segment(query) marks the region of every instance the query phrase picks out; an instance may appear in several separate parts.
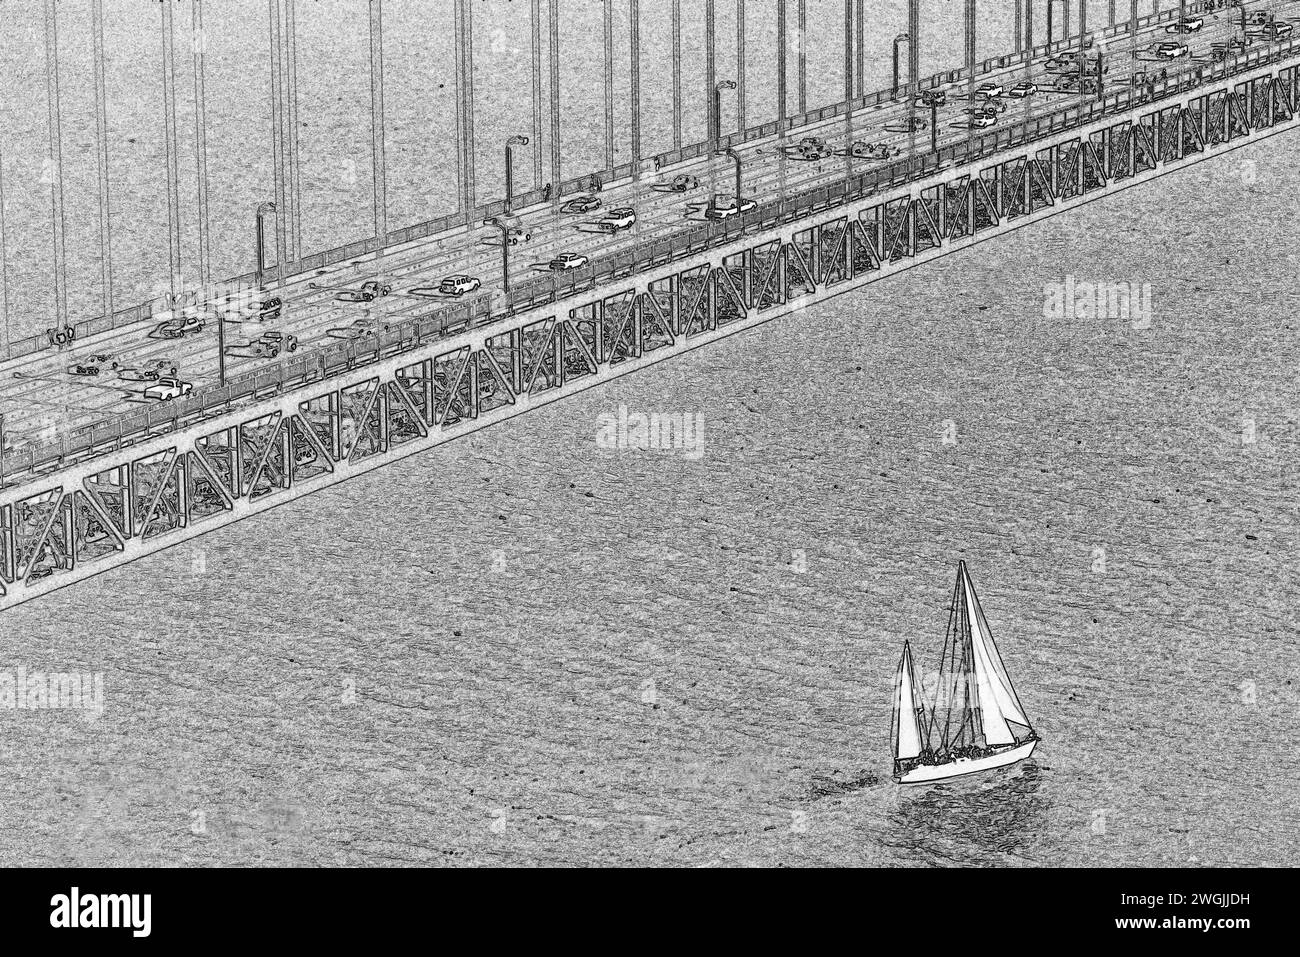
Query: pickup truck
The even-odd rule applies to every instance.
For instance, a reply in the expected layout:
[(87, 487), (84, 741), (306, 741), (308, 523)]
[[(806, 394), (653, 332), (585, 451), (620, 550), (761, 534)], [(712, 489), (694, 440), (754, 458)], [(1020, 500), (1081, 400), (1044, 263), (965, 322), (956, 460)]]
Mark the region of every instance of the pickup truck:
[(160, 400), (169, 400), (189, 395), (193, 388), (192, 383), (171, 377), (165, 377), (157, 380), (157, 382), (145, 389), (143, 394), (146, 398)]

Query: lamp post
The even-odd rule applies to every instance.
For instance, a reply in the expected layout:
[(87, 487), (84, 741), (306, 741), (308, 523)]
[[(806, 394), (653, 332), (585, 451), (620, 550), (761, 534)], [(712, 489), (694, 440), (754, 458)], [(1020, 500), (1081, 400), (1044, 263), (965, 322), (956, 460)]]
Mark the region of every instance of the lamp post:
[(513, 191), (513, 158), (512, 151), (515, 146), (529, 145), (529, 137), (516, 135), (510, 137), (505, 144), (505, 213), (509, 215), (512, 207)]
[[(742, 199), (742, 161), (739, 155), (735, 149), (730, 147), (725, 150), (725, 154), (733, 160), (734, 164), (734, 178), (735, 201), (737, 214), (741, 213)], [(716, 205), (716, 197), (713, 205)]]
[(503, 289), (508, 301), (509, 291), (509, 265), (510, 225), (501, 221), (499, 218), (494, 217), (486, 221), (488, 225), (496, 226), (501, 232), (502, 264), (502, 271)]
[(265, 260), (265, 236), (264, 217), (277, 209), (275, 202), (262, 202), (257, 208), (256, 213), (255, 242), (256, 246), (256, 281), (260, 289), (264, 284)]
[(899, 89), (899, 46), (901, 42), (906, 41), (909, 46), (909, 56), (911, 52), (911, 38), (909, 33), (900, 33), (893, 40), (893, 87), (892, 96), (896, 100)]
[(736, 89), (736, 83), (731, 80), (723, 80), (716, 84), (713, 91), (712, 128), (710, 137), (712, 144), (713, 151), (717, 151), (720, 144), (721, 130), (721, 91), (725, 89)]

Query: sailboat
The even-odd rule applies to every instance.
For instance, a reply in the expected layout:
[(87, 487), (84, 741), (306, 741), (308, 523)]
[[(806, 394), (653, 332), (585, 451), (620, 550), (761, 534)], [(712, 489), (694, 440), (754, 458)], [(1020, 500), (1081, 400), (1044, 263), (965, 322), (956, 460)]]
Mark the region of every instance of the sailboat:
[(933, 699), (927, 706), (919, 686), (909, 644), (905, 642), (896, 678), (891, 736), (894, 748), (894, 779), (903, 784), (931, 782), (1006, 766), (1029, 757), (1039, 740), (1014, 690), (971, 582), (964, 560), (959, 565), (939, 676)]

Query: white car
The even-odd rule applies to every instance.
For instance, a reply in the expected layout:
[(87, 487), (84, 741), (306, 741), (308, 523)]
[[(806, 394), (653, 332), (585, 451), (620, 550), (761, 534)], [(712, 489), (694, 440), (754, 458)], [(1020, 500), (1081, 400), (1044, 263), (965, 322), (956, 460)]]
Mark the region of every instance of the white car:
[(1035, 83), (1028, 81), (1022, 81), (1012, 86), (1006, 93), (1006, 97), (1019, 99), (1028, 97), (1038, 92), (1039, 88)]
[(618, 207), (610, 210), (607, 215), (601, 218), (597, 224), (609, 231), (617, 231), (631, 227), (636, 221), (636, 215), (634, 209), (627, 207)]
[(721, 220), (740, 213), (747, 212), (756, 207), (756, 201), (749, 199), (745, 199), (737, 206), (734, 197), (719, 197), (718, 204), (706, 207), (703, 212), (704, 218), (712, 220)]
[(1187, 45), (1176, 41), (1166, 41), (1158, 44), (1155, 49), (1154, 52), (1157, 57), (1165, 59), (1174, 59), (1188, 55), (1189, 49)]
[(479, 278), (461, 274), (446, 277), (439, 282), (438, 291), (445, 295), (460, 296), (477, 290), (482, 287)]
[(1176, 22), (1166, 27), (1166, 32), (1171, 33), (1193, 33), (1201, 30), (1204, 23), (1203, 18), (1199, 17), (1187, 17), (1180, 23)]
[(988, 98), (1001, 96), (1005, 90), (1002, 84), (993, 82), (984, 82), (975, 91), (976, 96)]
[(145, 389), (143, 394), (146, 398), (160, 400), (169, 400), (191, 394), (192, 388), (192, 383), (170, 377), (158, 378), (156, 383)]
[(983, 112), (977, 112), (970, 115), (968, 119), (968, 127), (972, 129), (985, 128), (994, 125), (997, 121), (996, 116), (992, 114)]
[(566, 271), (576, 269), (586, 265), (589, 260), (586, 256), (573, 253), (561, 253), (549, 262), (548, 267), (554, 271)]

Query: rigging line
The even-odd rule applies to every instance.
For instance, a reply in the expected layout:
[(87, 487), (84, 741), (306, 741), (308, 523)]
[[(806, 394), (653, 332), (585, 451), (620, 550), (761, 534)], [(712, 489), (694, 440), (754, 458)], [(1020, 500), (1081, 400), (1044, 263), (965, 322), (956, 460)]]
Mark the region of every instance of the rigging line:
[(296, 20), (295, 0), (286, 0), (285, 16), (287, 49), (287, 116), (289, 164), (289, 212), (291, 227), (292, 253), (294, 260), (301, 259), (303, 252), (301, 233), (301, 179), (298, 112)]
[(530, 45), (532, 72), (532, 98), (533, 120), (532, 152), (533, 164), (533, 189), (541, 189), (543, 184), (542, 153), (543, 134), (541, 68), (541, 37), (540, 32), (541, 0), (531, 0)]
[(197, 183), (199, 249), (199, 279), (203, 298), (209, 295), (208, 287), (210, 276), (210, 247), (208, 193), (206, 113), (205, 68), (204, 60), (206, 41), (203, 25), (203, 0), (192, 0), (192, 37), (194, 68), (194, 92), (196, 116), (195, 138)]
[(180, 300), (182, 290), (180, 228), (179, 178), (174, 64), (174, 36), (172, 4), (165, 2), (161, 4), (162, 14), (164, 121), (166, 145), (166, 166), (168, 197), (168, 216), (169, 258), (171, 270), (171, 303), (174, 307)]
[(57, 323), (60, 328), (67, 326), (65, 235), (66, 224), (64, 210), (61, 135), (61, 108), (59, 86), (56, 0), (45, 0), (45, 26), (50, 179), (51, 177), (51, 219), (53, 230), (55, 274), (55, 300)]
[(112, 281), (111, 250), (110, 187), (108, 160), (108, 138), (106, 108), (106, 91), (102, 0), (93, 0), (92, 10), (94, 94), (95, 95), (99, 212), (99, 234), (101, 278), (102, 312), (105, 317), (112, 317), (114, 303)]
[(680, 0), (672, 0), (671, 15), (672, 49), (672, 113), (674, 150), (680, 151), (682, 147), (682, 127), (681, 58), (681, 9)]
[(276, 250), (276, 281), (282, 286), (286, 277), (286, 199), (283, 151), (284, 134), (282, 108), (281, 69), (281, 43), (279, 5), (277, 0), (268, 0), (271, 86), (273, 187), (274, 191)]

